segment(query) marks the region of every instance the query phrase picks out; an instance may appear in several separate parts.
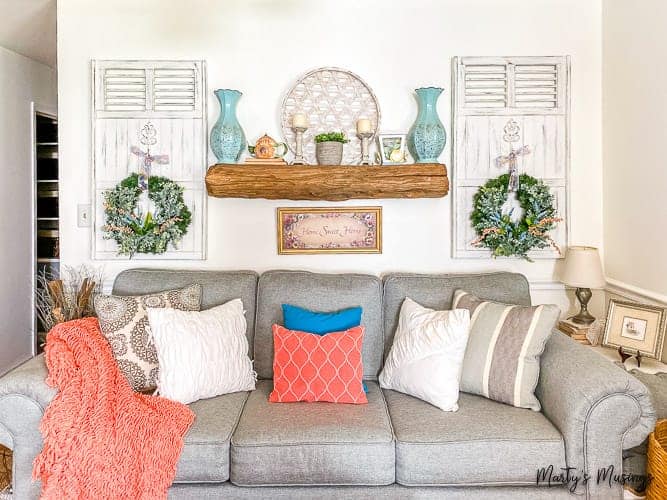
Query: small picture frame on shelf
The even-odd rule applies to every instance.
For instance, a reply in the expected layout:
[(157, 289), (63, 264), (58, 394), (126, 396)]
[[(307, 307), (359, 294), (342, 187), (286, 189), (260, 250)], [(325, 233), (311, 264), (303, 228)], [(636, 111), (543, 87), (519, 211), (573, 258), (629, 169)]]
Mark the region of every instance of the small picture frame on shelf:
[(401, 165), (407, 163), (407, 138), (406, 134), (395, 133), (377, 134), (377, 152), (376, 157), (377, 163), (384, 165)]
[(662, 307), (610, 299), (603, 341), (603, 345), (631, 352), (638, 352), (642, 357), (661, 358), (665, 334), (665, 309)]

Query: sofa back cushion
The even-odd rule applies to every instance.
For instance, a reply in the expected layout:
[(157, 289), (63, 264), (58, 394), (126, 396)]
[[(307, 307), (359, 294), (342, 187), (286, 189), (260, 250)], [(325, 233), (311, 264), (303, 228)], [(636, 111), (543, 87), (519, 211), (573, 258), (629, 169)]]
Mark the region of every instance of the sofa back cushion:
[(247, 325), (246, 335), (249, 345), (249, 354), (252, 359), (253, 338), (255, 321), (257, 282), (258, 277), (257, 273), (250, 271), (181, 270), (149, 269), (136, 268), (123, 271), (116, 277), (113, 287), (113, 295), (141, 295), (185, 287), (190, 284), (198, 282), (202, 287), (201, 309), (205, 310), (238, 298), (242, 299)]
[(377, 276), (358, 274), (322, 274), (299, 271), (286, 271), (276, 270), (261, 274), (258, 285), (257, 312), (254, 345), (255, 369), (259, 378), (268, 379), (273, 378), (273, 356), (274, 352), (272, 328), (273, 324), (283, 325), (282, 304), (289, 304), (315, 311), (337, 311), (351, 307), (359, 306), (363, 308), (361, 325), (365, 327), (362, 353), (365, 379), (376, 380), (382, 365), (383, 338), (382, 319), (382, 282)]
[(425, 307), (440, 310), (451, 309), (454, 292), (458, 289), (463, 289), (483, 299), (510, 304), (531, 305), (528, 280), (522, 274), (501, 272), (499, 273), (469, 274), (416, 274), (394, 273), (389, 274), (384, 277), (384, 320), (385, 342), (384, 351), (387, 356), (392, 344), (402, 303), (408, 297)]

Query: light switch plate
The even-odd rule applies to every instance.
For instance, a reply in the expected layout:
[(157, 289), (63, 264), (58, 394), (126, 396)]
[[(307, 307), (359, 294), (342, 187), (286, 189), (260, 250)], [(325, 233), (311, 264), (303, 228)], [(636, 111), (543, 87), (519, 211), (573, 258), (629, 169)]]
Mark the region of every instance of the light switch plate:
[(78, 227), (91, 227), (91, 204), (78, 204), (77, 207), (77, 223)]

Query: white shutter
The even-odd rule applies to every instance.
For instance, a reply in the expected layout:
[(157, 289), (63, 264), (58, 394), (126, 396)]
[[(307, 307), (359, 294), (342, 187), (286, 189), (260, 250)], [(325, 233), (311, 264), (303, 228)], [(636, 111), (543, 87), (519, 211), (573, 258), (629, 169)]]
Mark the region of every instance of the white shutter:
[[(453, 59), (453, 113), (452, 140), (453, 254), (454, 258), (489, 258), (490, 252), (470, 245), (476, 236), (469, 219), (472, 208), (472, 196), (487, 180), (508, 172), (507, 167), (497, 168), (495, 159), (509, 152), (510, 143), (503, 141), (503, 129), (511, 119), (519, 125), (520, 142), (514, 142), (514, 147), (529, 146), (531, 153), (519, 159), (519, 172), (542, 179), (551, 189), (555, 197), (559, 214), (564, 220), (551, 235), (562, 250), (567, 246), (568, 236), (569, 114), (569, 57), (457, 57)], [(531, 252), (531, 258), (556, 258), (558, 254), (550, 248)]]
[(97, 117), (104, 118), (131, 117), (136, 118), (200, 118), (205, 104), (205, 66), (203, 61), (121, 61), (99, 60), (93, 62), (95, 89), (94, 94), (94, 108)]
[(184, 198), (193, 214), (192, 222), (187, 233), (179, 245), (160, 255), (137, 254), (132, 259), (205, 259), (206, 195), (204, 181), (207, 165), (206, 80), (204, 61), (159, 61), (98, 60), (92, 62), (93, 99), (93, 148), (94, 184), (93, 259), (128, 259), (117, 255), (115, 242), (103, 239), (101, 229), (104, 223), (103, 193), (139, 168), (139, 159), (129, 151), (131, 146), (146, 148), (139, 143), (139, 131), (149, 120), (157, 131), (158, 144), (151, 147), (151, 154), (167, 154), (170, 162), (165, 165), (154, 165), (152, 175), (168, 177), (185, 187)]

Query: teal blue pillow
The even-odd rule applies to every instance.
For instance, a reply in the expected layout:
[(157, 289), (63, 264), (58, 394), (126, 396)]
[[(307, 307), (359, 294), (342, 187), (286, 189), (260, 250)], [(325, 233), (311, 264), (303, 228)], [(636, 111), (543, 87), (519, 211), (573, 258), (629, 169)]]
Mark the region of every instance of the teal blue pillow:
[(362, 307), (357, 307), (349, 308), (334, 312), (316, 312), (288, 304), (282, 304), (283, 315), (284, 319), (284, 327), (290, 330), (295, 330), (322, 335), (327, 333), (343, 331), (361, 325)]
[[(315, 312), (310, 310), (287, 304), (282, 304), (284, 327), (290, 330), (295, 330), (320, 335), (324, 335), (328, 333), (343, 331), (361, 325), (362, 307), (354, 307), (334, 312)], [(366, 384), (363, 383), (364, 392), (368, 392)]]

